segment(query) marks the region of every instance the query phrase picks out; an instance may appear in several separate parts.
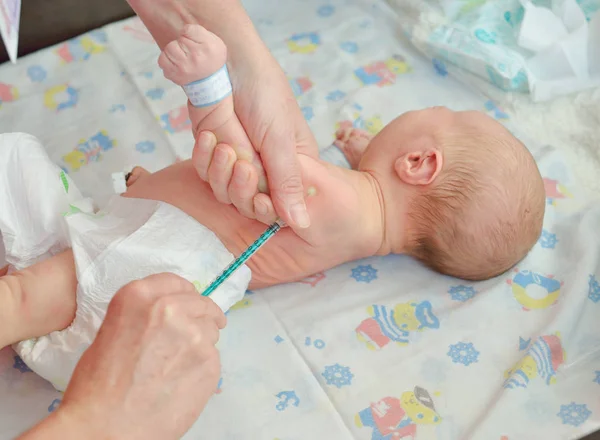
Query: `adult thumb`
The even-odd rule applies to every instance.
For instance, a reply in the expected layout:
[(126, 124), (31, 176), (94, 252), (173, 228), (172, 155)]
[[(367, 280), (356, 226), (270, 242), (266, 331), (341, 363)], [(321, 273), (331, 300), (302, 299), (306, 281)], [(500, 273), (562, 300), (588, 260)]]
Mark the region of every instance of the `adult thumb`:
[(302, 172), (293, 140), (289, 143), (274, 143), (280, 148), (274, 149), (264, 148), (261, 152), (261, 157), (266, 171), (271, 198), (277, 215), (290, 227), (304, 229), (310, 227), (310, 220), (305, 201), (305, 193), (302, 178)]

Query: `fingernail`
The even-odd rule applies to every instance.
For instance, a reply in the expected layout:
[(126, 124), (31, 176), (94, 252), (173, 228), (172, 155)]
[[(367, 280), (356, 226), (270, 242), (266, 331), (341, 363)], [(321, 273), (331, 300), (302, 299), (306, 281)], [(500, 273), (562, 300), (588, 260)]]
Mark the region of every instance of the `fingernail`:
[(207, 131), (204, 131), (199, 134), (198, 141), (198, 145), (202, 150), (207, 151), (213, 148), (216, 144), (216, 138), (212, 133)]
[(217, 164), (222, 165), (226, 164), (228, 159), (228, 156), (227, 151), (221, 148), (217, 148), (214, 154), (214, 158), (213, 159)]
[(310, 227), (310, 221), (306, 206), (304, 202), (300, 202), (290, 207), (289, 212), (290, 216), (295, 224), (299, 227), (304, 229)]
[(255, 203), (255, 210), (258, 214), (262, 215), (266, 215), (268, 213), (268, 209), (267, 205), (263, 202), (258, 201), (256, 202)]

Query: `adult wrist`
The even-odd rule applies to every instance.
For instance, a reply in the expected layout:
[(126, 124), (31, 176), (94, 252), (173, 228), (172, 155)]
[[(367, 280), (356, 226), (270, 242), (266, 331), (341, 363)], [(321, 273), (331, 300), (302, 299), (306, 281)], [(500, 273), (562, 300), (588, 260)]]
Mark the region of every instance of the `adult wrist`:
[(247, 16), (240, 18), (240, 23), (236, 26), (231, 26), (223, 30), (220, 34), (215, 32), (226, 44), (228, 53), (228, 60), (232, 68), (244, 70), (251, 69), (257, 70), (263, 68), (270, 63), (275, 62), (268, 48), (261, 38), (253, 24)]
[(20, 436), (17, 440), (78, 440), (84, 438), (87, 440), (107, 440), (108, 438), (101, 433), (94, 430), (93, 426), (77, 417), (77, 414), (70, 411), (66, 408), (60, 407), (58, 409), (34, 427)]

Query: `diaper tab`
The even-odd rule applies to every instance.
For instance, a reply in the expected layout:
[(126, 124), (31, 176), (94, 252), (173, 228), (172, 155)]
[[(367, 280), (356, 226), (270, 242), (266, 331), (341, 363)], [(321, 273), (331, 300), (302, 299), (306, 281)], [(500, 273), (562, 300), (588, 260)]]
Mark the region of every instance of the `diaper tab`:
[(232, 93), (232, 85), (229, 76), (227, 67), (225, 64), (222, 68), (207, 78), (193, 82), (184, 86), (183, 89), (189, 100), (194, 107), (207, 107), (216, 104), (221, 101)]

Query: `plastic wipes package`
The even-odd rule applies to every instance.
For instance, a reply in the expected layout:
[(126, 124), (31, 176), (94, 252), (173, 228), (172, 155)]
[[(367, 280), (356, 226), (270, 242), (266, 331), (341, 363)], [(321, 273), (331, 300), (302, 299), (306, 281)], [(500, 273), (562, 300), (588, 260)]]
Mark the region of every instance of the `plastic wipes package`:
[(418, 49), (435, 61), (451, 64), (487, 80), (504, 91), (530, 93), (533, 100), (539, 102), (600, 85), (600, 14), (595, 14), (600, 8), (600, 0), (450, 0), (446, 1), (436, 0), (415, 1), (409, 0), (389, 0), (390, 4), (398, 11), (400, 24), (405, 34)]

